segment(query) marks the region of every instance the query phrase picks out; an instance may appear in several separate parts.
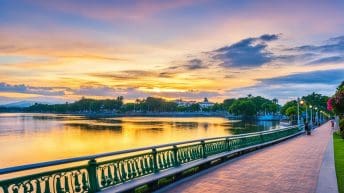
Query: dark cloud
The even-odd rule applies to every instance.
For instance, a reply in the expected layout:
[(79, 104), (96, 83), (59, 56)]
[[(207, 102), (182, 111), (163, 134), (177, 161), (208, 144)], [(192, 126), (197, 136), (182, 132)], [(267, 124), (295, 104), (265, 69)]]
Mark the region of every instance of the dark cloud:
[(285, 49), (288, 51), (301, 51), (306, 52), (304, 51), (311, 52), (332, 53), (343, 53), (344, 51), (344, 36), (340, 36), (338, 37), (330, 38), (330, 39), (326, 41), (327, 42), (321, 45), (305, 45), (297, 47)]
[(318, 54), (312, 53), (299, 53), (297, 54), (290, 54), (280, 55), (276, 55), (274, 58), (275, 61), (284, 62), (288, 62), (286, 63), (297, 61), (303, 62), (311, 60), (318, 56)]
[(304, 96), (311, 93), (315, 91), (318, 93), (325, 95), (332, 95), (335, 89), (340, 82), (344, 80), (344, 69), (333, 69), (329, 70), (325, 70), (306, 72), (293, 74), (289, 75), (266, 79), (259, 79), (257, 84), (252, 86), (244, 87), (239, 88), (230, 90), (225, 93), (227, 96), (236, 97), (241, 97), (246, 96), (250, 94), (258, 95), (272, 99), (273, 98), (278, 98), (283, 103), (289, 100), (294, 99), (299, 96)]
[(342, 81), (344, 80), (344, 69), (332, 69), (330, 70), (323, 70), (307, 72), (291, 74), (291, 75), (277, 77), (273, 78), (263, 79), (259, 79), (262, 83), (263, 84), (267, 85), (294, 84), (338, 84)]
[(199, 59), (191, 59), (193, 60), (189, 60), (188, 63), (189, 64), (184, 65), (188, 70), (192, 70), (201, 69), (207, 68), (207, 66), (203, 64), (203, 61)]
[(2, 82), (0, 82), (0, 92), (9, 92), (20, 93), (33, 94), (49, 96), (62, 96), (65, 94), (64, 91), (58, 90), (56, 90), (61, 88), (49, 87), (35, 87), (29, 86), (22, 84), (17, 85), (13, 85)]
[(275, 34), (270, 35), (266, 34), (256, 38), (250, 38), (244, 39), (240, 41), (229, 46), (222, 47), (211, 52), (213, 54), (212, 58), (218, 60), (222, 61), (221, 65), (225, 67), (248, 68), (257, 67), (270, 62), (274, 59), (274, 55), (267, 50), (267, 43), (274, 40), (278, 40), (279, 36)]
[(301, 87), (298, 85), (287, 85), (289, 86), (282, 85), (278, 85), (259, 84), (252, 86), (248, 87), (244, 87), (227, 91), (226, 95), (228, 96), (235, 97), (243, 97), (249, 95), (247, 94), (252, 94), (256, 96), (261, 96), (272, 99), (277, 97), (282, 104), (290, 100), (295, 99), (299, 96), (305, 96), (315, 91), (318, 93), (329, 96), (330, 95), (332, 95), (337, 85), (333, 85), (315, 84), (310, 87)]
[(172, 78), (178, 73), (174, 72), (166, 71), (165, 72), (161, 72), (159, 73), (159, 77), (164, 78)]
[(127, 70), (125, 71), (114, 72), (106, 73), (93, 73), (89, 74), (89, 75), (97, 77), (110, 78), (116, 80), (132, 80), (141, 79), (144, 77), (149, 77), (158, 76), (158, 74), (154, 72), (141, 70)]
[(195, 58), (197, 59), (192, 59), (185, 62), (184, 64), (180, 64), (168, 67), (167, 70), (189, 70), (189, 71), (202, 69), (206, 69), (209, 67), (200, 59), (199, 59)]
[(259, 39), (265, 41), (271, 41), (279, 39), (279, 35), (273, 34), (265, 34), (261, 36), (257, 39)]
[(207, 91), (199, 91), (189, 90), (191, 91), (181, 92), (169, 92), (149, 93), (149, 95), (156, 95), (160, 97), (173, 98), (194, 99), (202, 99), (205, 97), (209, 98), (214, 97), (220, 96), (221, 94), (217, 92)]
[(136, 88), (114, 88), (106, 86), (83, 86), (78, 89), (74, 90), (73, 93), (77, 95), (90, 96), (124, 96), (125, 99), (145, 98), (149, 96), (161, 97), (174, 98), (180, 98), (193, 99), (198, 98), (200, 99), (206, 97), (212, 97), (219, 96), (220, 94), (216, 92), (204, 91), (190, 90), (185, 92), (179, 91), (181, 92), (175, 91), (171, 92), (163, 91), (160, 92), (142, 91)]
[(306, 64), (311, 65), (323, 64), (334, 63), (339, 63), (344, 62), (344, 56), (333, 56), (329, 57), (326, 57), (318, 59), (315, 60), (308, 63)]

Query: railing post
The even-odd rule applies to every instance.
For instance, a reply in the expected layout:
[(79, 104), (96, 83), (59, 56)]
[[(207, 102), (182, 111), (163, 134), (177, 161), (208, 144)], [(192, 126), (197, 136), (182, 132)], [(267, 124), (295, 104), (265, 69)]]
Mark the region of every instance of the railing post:
[(97, 176), (97, 163), (95, 159), (93, 159), (88, 162), (88, 166), (87, 168), (89, 180), (90, 190), (91, 188), (90, 192), (99, 192), (100, 190), (100, 189)]
[(261, 143), (264, 143), (265, 142), (264, 138), (264, 134), (261, 133), (260, 136)]
[(154, 173), (155, 173), (159, 172), (157, 160), (157, 151), (154, 147), (152, 150), (153, 160), (153, 169)]
[(203, 139), (201, 142), (202, 148), (202, 152), (203, 158), (206, 158), (207, 157), (206, 152), (205, 146), (205, 142)]
[(175, 167), (180, 165), (178, 158), (178, 153), (177, 155), (178, 149), (179, 148), (175, 145), (174, 144), (172, 151), (173, 151), (174, 159), (174, 163), (173, 163)]
[(225, 139), (226, 149), (228, 151), (230, 151), (230, 144), (228, 143), (230, 143), (228, 138)]
[(2, 187), (4, 192), (4, 193), (8, 193), (9, 192), (8, 189), (8, 185), (4, 185), (0, 184), (0, 187)]

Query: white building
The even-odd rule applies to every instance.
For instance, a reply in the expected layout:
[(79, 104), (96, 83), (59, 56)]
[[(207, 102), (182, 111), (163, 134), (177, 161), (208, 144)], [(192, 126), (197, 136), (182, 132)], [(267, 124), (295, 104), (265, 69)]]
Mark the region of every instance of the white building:
[(215, 103), (209, 102), (207, 98), (204, 98), (204, 101), (199, 103), (201, 109), (205, 108), (209, 108), (213, 106)]
[(188, 107), (192, 105), (192, 104), (196, 104), (196, 101), (183, 101), (182, 99), (178, 99), (174, 101), (177, 105), (177, 106), (182, 107)]

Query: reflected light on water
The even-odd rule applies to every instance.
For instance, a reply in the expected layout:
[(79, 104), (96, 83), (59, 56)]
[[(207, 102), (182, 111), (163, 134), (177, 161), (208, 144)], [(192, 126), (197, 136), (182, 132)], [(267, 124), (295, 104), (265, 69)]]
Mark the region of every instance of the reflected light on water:
[(229, 135), (264, 130), (273, 128), (279, 123), (269, 122), (260, 123), (254, 122), (252, 123), (216, 117), (190, 117), (186, 118), (174, 117), (131, 117), (96, 119), (90, 119), (80, 116), (47, 114), (0, 114), (0, 145), (1, 153), (0, 168), (44, 161), (74, 157), (139, 147), (203, 138)]

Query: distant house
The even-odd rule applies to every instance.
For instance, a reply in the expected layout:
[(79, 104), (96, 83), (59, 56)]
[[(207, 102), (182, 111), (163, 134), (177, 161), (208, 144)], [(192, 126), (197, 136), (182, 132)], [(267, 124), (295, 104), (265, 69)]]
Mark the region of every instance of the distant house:
[(192, 104), (196, 104), (196, 101), (185, 101), (181, 99), (178, 99), (174, 101), (177, 105), (177, 106), (182, 107), (188, 107), (192, 105)]
[(215, 103), (209, 102), (207, 98), (204, 98), (204, 101), (199, 103), (201, 109), (205, 108), (209, 108), (213, 106)]

